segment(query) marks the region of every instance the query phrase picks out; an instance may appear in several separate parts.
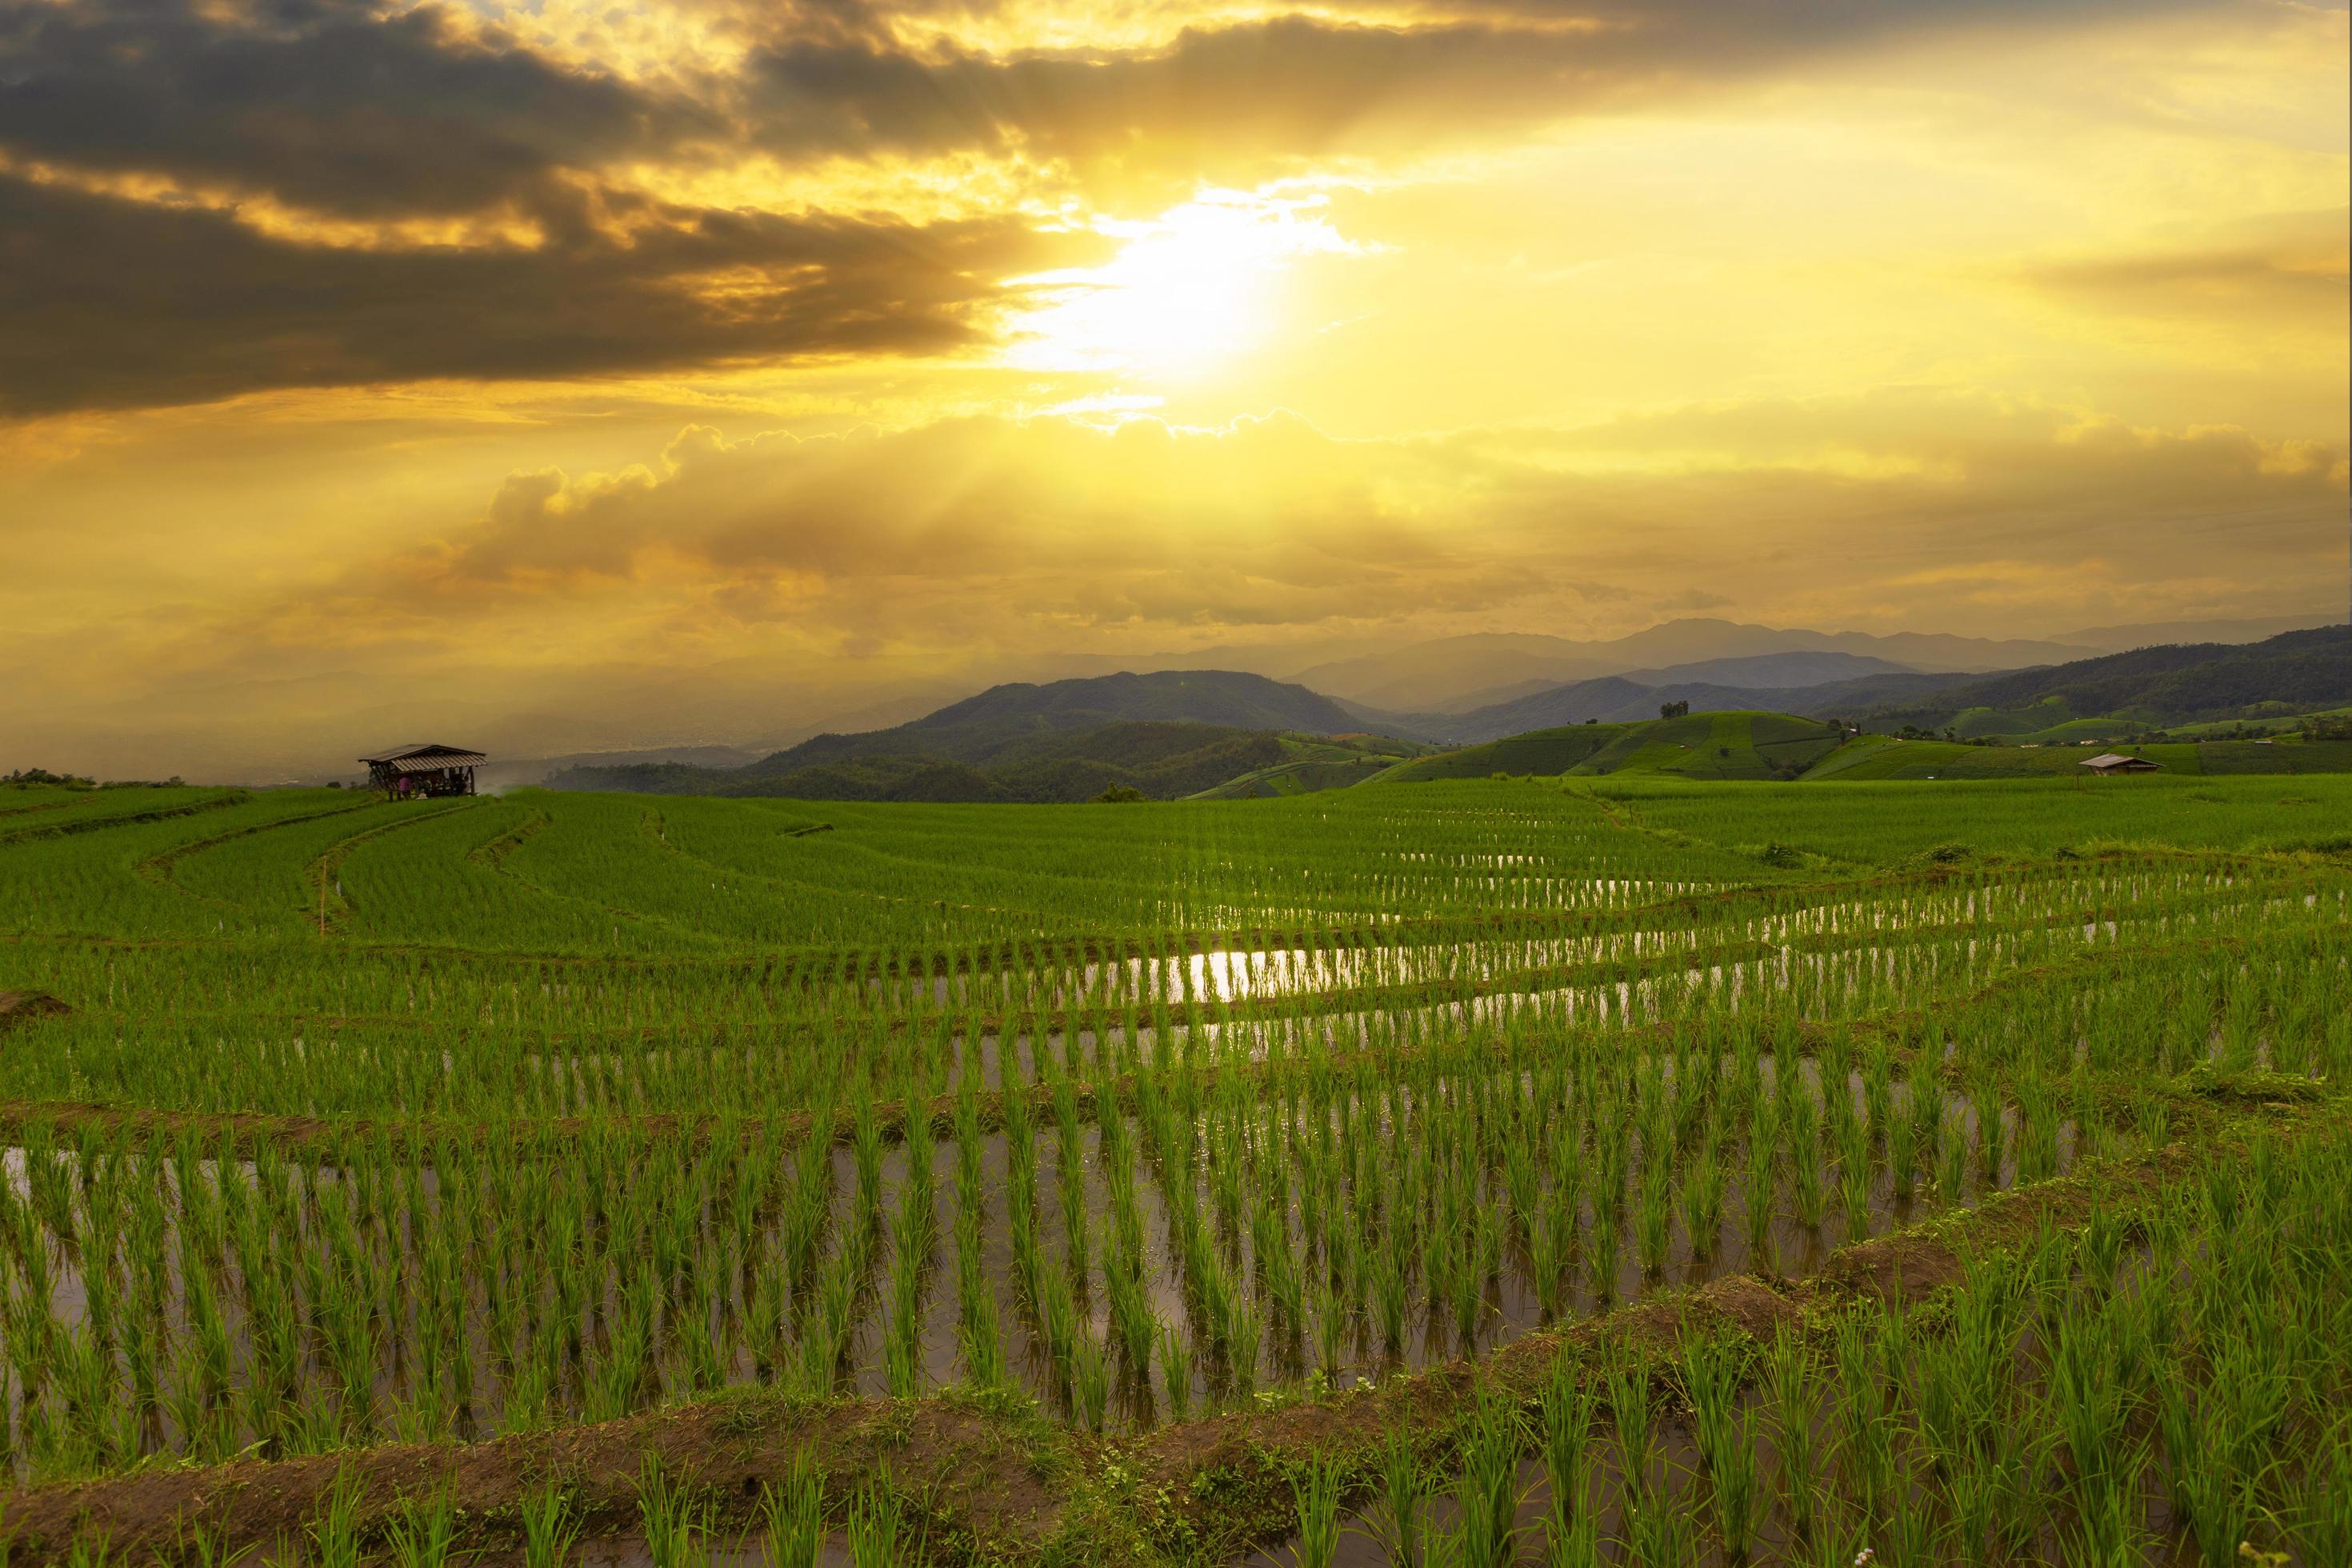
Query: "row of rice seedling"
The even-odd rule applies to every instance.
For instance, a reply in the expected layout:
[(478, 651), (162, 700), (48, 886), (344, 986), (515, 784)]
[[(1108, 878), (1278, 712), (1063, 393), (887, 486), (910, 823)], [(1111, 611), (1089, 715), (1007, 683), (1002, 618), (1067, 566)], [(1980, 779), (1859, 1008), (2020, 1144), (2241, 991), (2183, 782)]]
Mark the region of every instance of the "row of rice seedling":
[(1403, 1432), (1349, 1479), (1368, 1507), (1348, 1517), (1338, 1474), (1313, 1468), (1298, 1483), (1299, 1534), (1275, 1560), (1327, 1568), (1351, 1533), (1370, 1549), (1353, 1560), (1400, 1563), (2335, 1563), (2352, 1559), (2352, 1356), (2345, 1270), (2352, 1258), (2352, 1145), (2339, 1127), (2307, 1141), (2261, 1140), (2245, 1158), (2217, 1154), (2141, 1219), (2098, 1210), (2078, 1232), (2044, 1231), (1973, 1259), (1951, 1289), (1920, 1307), (1867, 1305), (1759, 1342), (1696, 1331), (1669, 1361), (1559, 1358), (1549, 1388), (1524, 1405), (1490, 1389), (1465, 1415), (1451, 1463), (1439, 1467)]
[[(1472, 1350), (1560, 1314), (1741, 1267), (1801, 1270), (1831, 1247), (1935, 1203), (2054, 1173), (2080, 1142), (2131, 1136), (2081, 1084), (2027, 1076), (2016, 1105), (1950, 1092), (1924, 1042), (1833, 1031), (1805, 1047), (1792, 1021), (1694, 1010), (1659, 1047), (1524, 1015), (1496, 1034), (1402, 1033), (1378, 1050), (1306, 1053), (1255, 1073), (1176, 1061), (1135, 1075), (1133, 1121), (1093, 1110), (1120, 1100), (1103, 1064), (1044, 1057), (1050, 1103), (1043, 1127), (1021, 1097), (1004, 1103), (1003, 1132), (982, 1132), (976, 1084), (954, 1097), (950, 1202), (933, 1196), (935, 1156), (884, 1155), (877, 1084), (851, 1080), (818, 1121), (851, 1130), (840, 1149), (768, 1120), (650, 1136), (628, 1122), (592, 1121), (562, 1142), (560, 1159), (502, 1140), (355, 1130), (299, 1163), (185, 1129), (175, 1142), (86, 1124), (69, 1149), (28, 1126), (11, 1228), (16, 1313), (52, 1303), (55, 1320), (18, 1337), (26, 1355), (82, 1337), (91, 1377), (120, 1368), (145, 1423), (52, 1443), (78, 1405), (29, 1362), (18, 1370), (28, 1416), (49, 1413), (26, 1452), (61, 1466), (173, 1445), (203, 1453), (260, 1439), (299, 1449), (379, 1430), (429, 1436), (615, 1413), (730, 1382), (786, 1376), (916, 1392), (951, 1378), (1023, 1378), (1097, 1424), (1116, 1373), (1124, 1410), (1149, 1417), (1316, 1369), (1328, 1377)], [(119, 1272), (152, 1287), (125, 1326), (106, 1311)], [(178, 1275), (133, 1267), (128, 1236), (178, 1261)], [(933, 1084), (910, 1078), (896, 1101), (927, 1101)]]
[[(1613, 1013), (1672, 1016), (1691, 993), (1728, 994), (1733, 1005), (1791, 1008), (1822, 1021), (1869, 1015), (1924, 995), (1962, 992), (2096, 951), (2116, 956), (2202, 943), (2305, 942), (2228, 990), (2224, 1058), (2260, 1063), (2279, 1038), (2294, 1062), (2339, 1047), (2344, 1031), (2319, 953), (2343, 927), (2342, 896), (2311, 893), (2116, 922), (2122, 936), (2088, 947), (2067, 928), (2044, 921), (1973, 935), (1915, 932), (1882, 939), (1820, 937), (1769, 949), (1718, 947), (1702, 967), (1674, 944), (1650, 944), (1650, 956), (1497, 972), (1443, 946), (1397, 950), (1368, 987), (1288, 993), (1239, 1002), (1140, 996), (1101, 964), (1078, 1007), (1032, 1018), (851, 981), (802, 981), (751, 965), (709, 969), (685, 963), (610, 972), (534, 960), (395, 952), (355, 965), (307, 948), (249, 944), (173, 952), (169, 964), (131, 963), (111, 945), (56, 943), (16, 954), (30, 984), (82, 1001), (77, 1016), (51, 1026), (61, 1048), (0, 1058), (0, 1090), (25, 1098), (98, 1096), (117, 1103), (316, 1114), (391, 1111), (492, 1120), (604, 1111), (783, 1113), (805, 1109), (843, 1069), (895, 1086), (914, 1078), (941, 1089), (976, 1069), (991, 1088), (1035, 1085), (1043, 1058), (1072, 1052), (1117, 1055), (1123, 1068), (1173, 1055), (1266, 1056), (1290, 1038), (1457, 996), (1542, 994)], [(2221, 986), (2187, 993), (2167, 1021), (2168, 1060), (2203, 1037)], [(1338, 945), (1301, 963), (1354, 962)]]

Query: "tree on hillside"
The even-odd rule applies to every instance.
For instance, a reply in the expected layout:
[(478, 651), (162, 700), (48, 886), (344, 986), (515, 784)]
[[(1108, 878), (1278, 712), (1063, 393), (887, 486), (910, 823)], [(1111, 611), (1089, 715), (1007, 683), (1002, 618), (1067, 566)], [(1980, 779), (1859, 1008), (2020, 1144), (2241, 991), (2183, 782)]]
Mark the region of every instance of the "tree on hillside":
[(1662, 719), (1671, 719), (1688, 715), (1690, 705), (1687, 700), (1660, 704), (1659, 713)]

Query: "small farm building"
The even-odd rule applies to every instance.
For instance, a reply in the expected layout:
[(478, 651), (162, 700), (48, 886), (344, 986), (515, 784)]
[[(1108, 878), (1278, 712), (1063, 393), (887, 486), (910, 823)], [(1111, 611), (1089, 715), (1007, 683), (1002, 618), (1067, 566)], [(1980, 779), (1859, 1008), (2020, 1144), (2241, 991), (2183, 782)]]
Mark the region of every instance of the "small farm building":
[(2102, 774), (2126, 773), (2141, 773), (2160, 771), (2160, 764), (2144, 757), (2105, 753), (2084, 762), (2082, 765)]
[(392, 749), (382, 755), (359, 759), (367, 768), (369, 787), (385, 790), (394, 799), (475, 795), (475, 769), (488, 762), (485, 755), (473, 751), (439, 744), (409, 744)]

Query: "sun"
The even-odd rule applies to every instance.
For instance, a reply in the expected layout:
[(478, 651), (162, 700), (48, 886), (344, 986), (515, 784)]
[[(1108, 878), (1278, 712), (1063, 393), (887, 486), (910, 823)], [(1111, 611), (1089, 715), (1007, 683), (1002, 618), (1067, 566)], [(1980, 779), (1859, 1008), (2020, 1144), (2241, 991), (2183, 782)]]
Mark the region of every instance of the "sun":
[(1180, 381), (1196, 377), (1261, 343), (1278, 324), (1281, 276), (1298, 256), (1357, 250), (1317, 210), (1322, 200), (1221, 191), (1204, 193), (1155, 218), (1139, 222), (1100, 221), (1097, 229), (1126, 240), (1118, 253), (1104, 266), (1033, 275), (1012, 281), (1037, 291), (1042, 302), (1012, 323), (1015, 341), (1005, 358), (1017, 367), (1038, 370), (1117, 372), (1150, 380)]

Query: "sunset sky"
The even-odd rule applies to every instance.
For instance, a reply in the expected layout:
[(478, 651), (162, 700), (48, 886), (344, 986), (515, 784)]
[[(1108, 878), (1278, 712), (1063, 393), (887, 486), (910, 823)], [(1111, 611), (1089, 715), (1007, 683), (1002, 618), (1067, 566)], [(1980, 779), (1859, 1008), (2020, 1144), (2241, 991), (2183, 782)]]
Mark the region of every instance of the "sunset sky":
[(2347, 26), (2343, 6), (2256, 0), (1231, 0), (370, 4), (363, 0), (0, 0), (0, 762), (112, 773), (343, 765), (359, 746), (420, 738), (525, 750), (771, 739), (1096, 657), (1507, 630), (1608, 637), (1684, 614), (1834, 629), (2035, 637), (2112, 623), (2344, 612), (2347, 580)]

